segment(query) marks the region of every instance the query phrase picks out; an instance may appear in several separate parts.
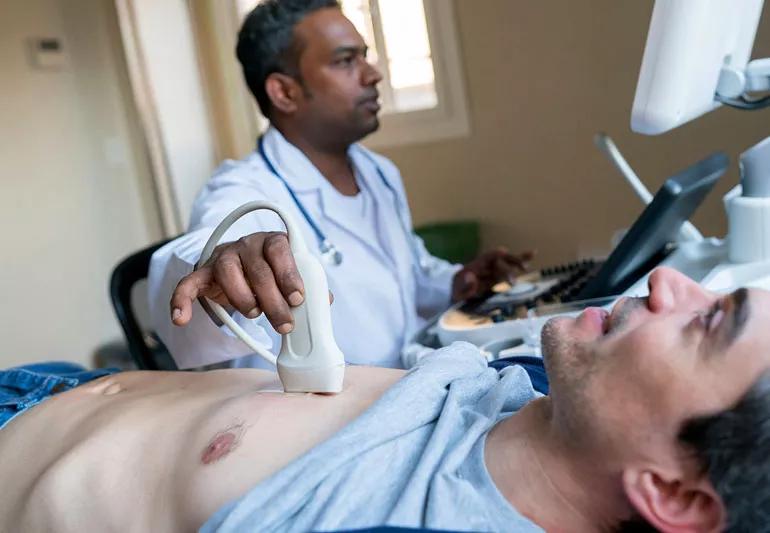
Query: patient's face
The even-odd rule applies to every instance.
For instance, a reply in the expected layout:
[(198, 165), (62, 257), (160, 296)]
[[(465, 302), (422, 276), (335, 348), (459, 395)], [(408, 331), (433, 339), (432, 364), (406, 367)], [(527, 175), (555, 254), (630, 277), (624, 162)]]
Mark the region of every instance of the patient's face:
[(587, 310), (576, 318), (561, 318), (550, 321), (543, 330), (543, 352), (550, 379), (554, 418), (579, 442), (591, 446), (621, 450), (634, 446), (643, 453), (660, 453), (660, 446), (675, 447), (680, 424), (692, 416), (720, 411), (734, 404), (770, 364), (770, 292), (754, 289), (741, 289), (729, 295), (720, 295), (704, 290), (695, 282), (671, 269), (659, 268), (650, 275), (650, 298), (619, 300), (610, 314), (598, 309)]

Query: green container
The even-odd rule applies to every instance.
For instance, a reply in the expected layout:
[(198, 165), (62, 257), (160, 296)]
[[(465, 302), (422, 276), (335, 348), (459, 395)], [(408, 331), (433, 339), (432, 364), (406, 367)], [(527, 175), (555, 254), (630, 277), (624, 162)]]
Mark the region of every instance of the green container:
[(428, 224), (415, 228), (415, 233), (422, 238), (428, 251), (434, 255), (454, 263), (466, 263), (478, 255), (480, 244), (480, 237), (479, 222), (471, 220), (462, 220), (460, 221), (450, 221)]

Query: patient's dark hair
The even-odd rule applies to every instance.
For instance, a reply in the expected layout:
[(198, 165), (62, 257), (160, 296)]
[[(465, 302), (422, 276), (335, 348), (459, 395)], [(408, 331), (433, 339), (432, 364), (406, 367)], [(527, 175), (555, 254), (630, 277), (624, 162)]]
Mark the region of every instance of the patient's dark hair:
[[(770, 371), (766, 371), (734, 407), (712, 415), (690, 419), (683, 424), (678, 439), (693, 451), (702, 469), (702, 473), (707, 475), (723, 502), (727, 512), (727, 522), (726, 531), (730, 533), (753, 533), (770, 532)], [(653, 532), (657, 530), (639, 516), (618, 525), (617, 532), (634, 533)]]
[(297, 64), (303, 45), (294, 38), (293, 28), (308, 14), (323, 8), (340, 8), (338, 0), (264, 0), (253, 9), (245, 19), (239, 33), (236, 54), (241, 65), (247, 85), (256, 99), (261, 111), (266, 117), (270, 116), (271, 104), (265, 89), (265, 81), (270, 74), (277, 72), (297, 77)]
[(703, 473), (707, 474), (713, 486), (722, 499), (727, 511), (727, 530), (731, 533), (753, 532), (770, 532), (770, 371), (766, 371), (737, 404), (728, 410), (712, 415), (689, 420), (683, 426), (678, 438), (693, 450), (701, 465)]

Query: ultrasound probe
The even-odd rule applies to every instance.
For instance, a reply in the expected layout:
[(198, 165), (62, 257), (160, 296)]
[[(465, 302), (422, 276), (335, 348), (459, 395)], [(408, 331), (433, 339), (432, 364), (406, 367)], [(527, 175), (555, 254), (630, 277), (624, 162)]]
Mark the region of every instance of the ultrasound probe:
[(282, 346), (277, 358), (254, 339), (236, 323), (222, 306), (207, 298), (199, 298), (200, 303), (215, 323), (223, 323), (256, 353), (276, 367), (285, 392), (337, 393), (342, 391), (345, 365), (344, 357), (334, 338), (331, 322), (328, 285), (326, 275), (318, 259), (309, 252), (301, 233), (293, 218), (279, 206), (271, 202), (255, 201), (244, 204), (233, 211), (218, 225), (204, 247), (196, 269), (208, 260), (222, 236), (231, 225), (245, 214), (260, 209), (272, 210), (281, 218), (286, 228), (291, 249), (297, 268), (305, 287), (305, 299), (301, 305), (291, 308), (294, 319), (294, 330), (282, 336)]

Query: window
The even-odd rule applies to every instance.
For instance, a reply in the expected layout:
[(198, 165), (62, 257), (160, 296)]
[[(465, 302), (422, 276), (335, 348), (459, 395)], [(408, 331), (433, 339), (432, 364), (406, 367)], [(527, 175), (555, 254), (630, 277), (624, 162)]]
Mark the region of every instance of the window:
[[(370, 146), (387, 146), (467, 135), (469, 130), (463, 85), (457, 46), (452, 3), (440, 0), (341, 0), (344, 13), (351, 20), (370, 48), (370, 58), (384, 76), (379, 88), (382, 100), (381, 129), (365, 141)], [(239, 21), (261, 0), (236, 0)]]
[(342, 9), (355, 25), (373, 51), (372, 61), (376, 63), (384, 78), (381, 84), (381, 91), (383, 102), (383, 114), (436, 108), (437, 104), (437, 97), (435, 89), (435, 79), (424, 9), (423, 0), (389, 0), (384, 2), (365, 0), (344, 0)]

